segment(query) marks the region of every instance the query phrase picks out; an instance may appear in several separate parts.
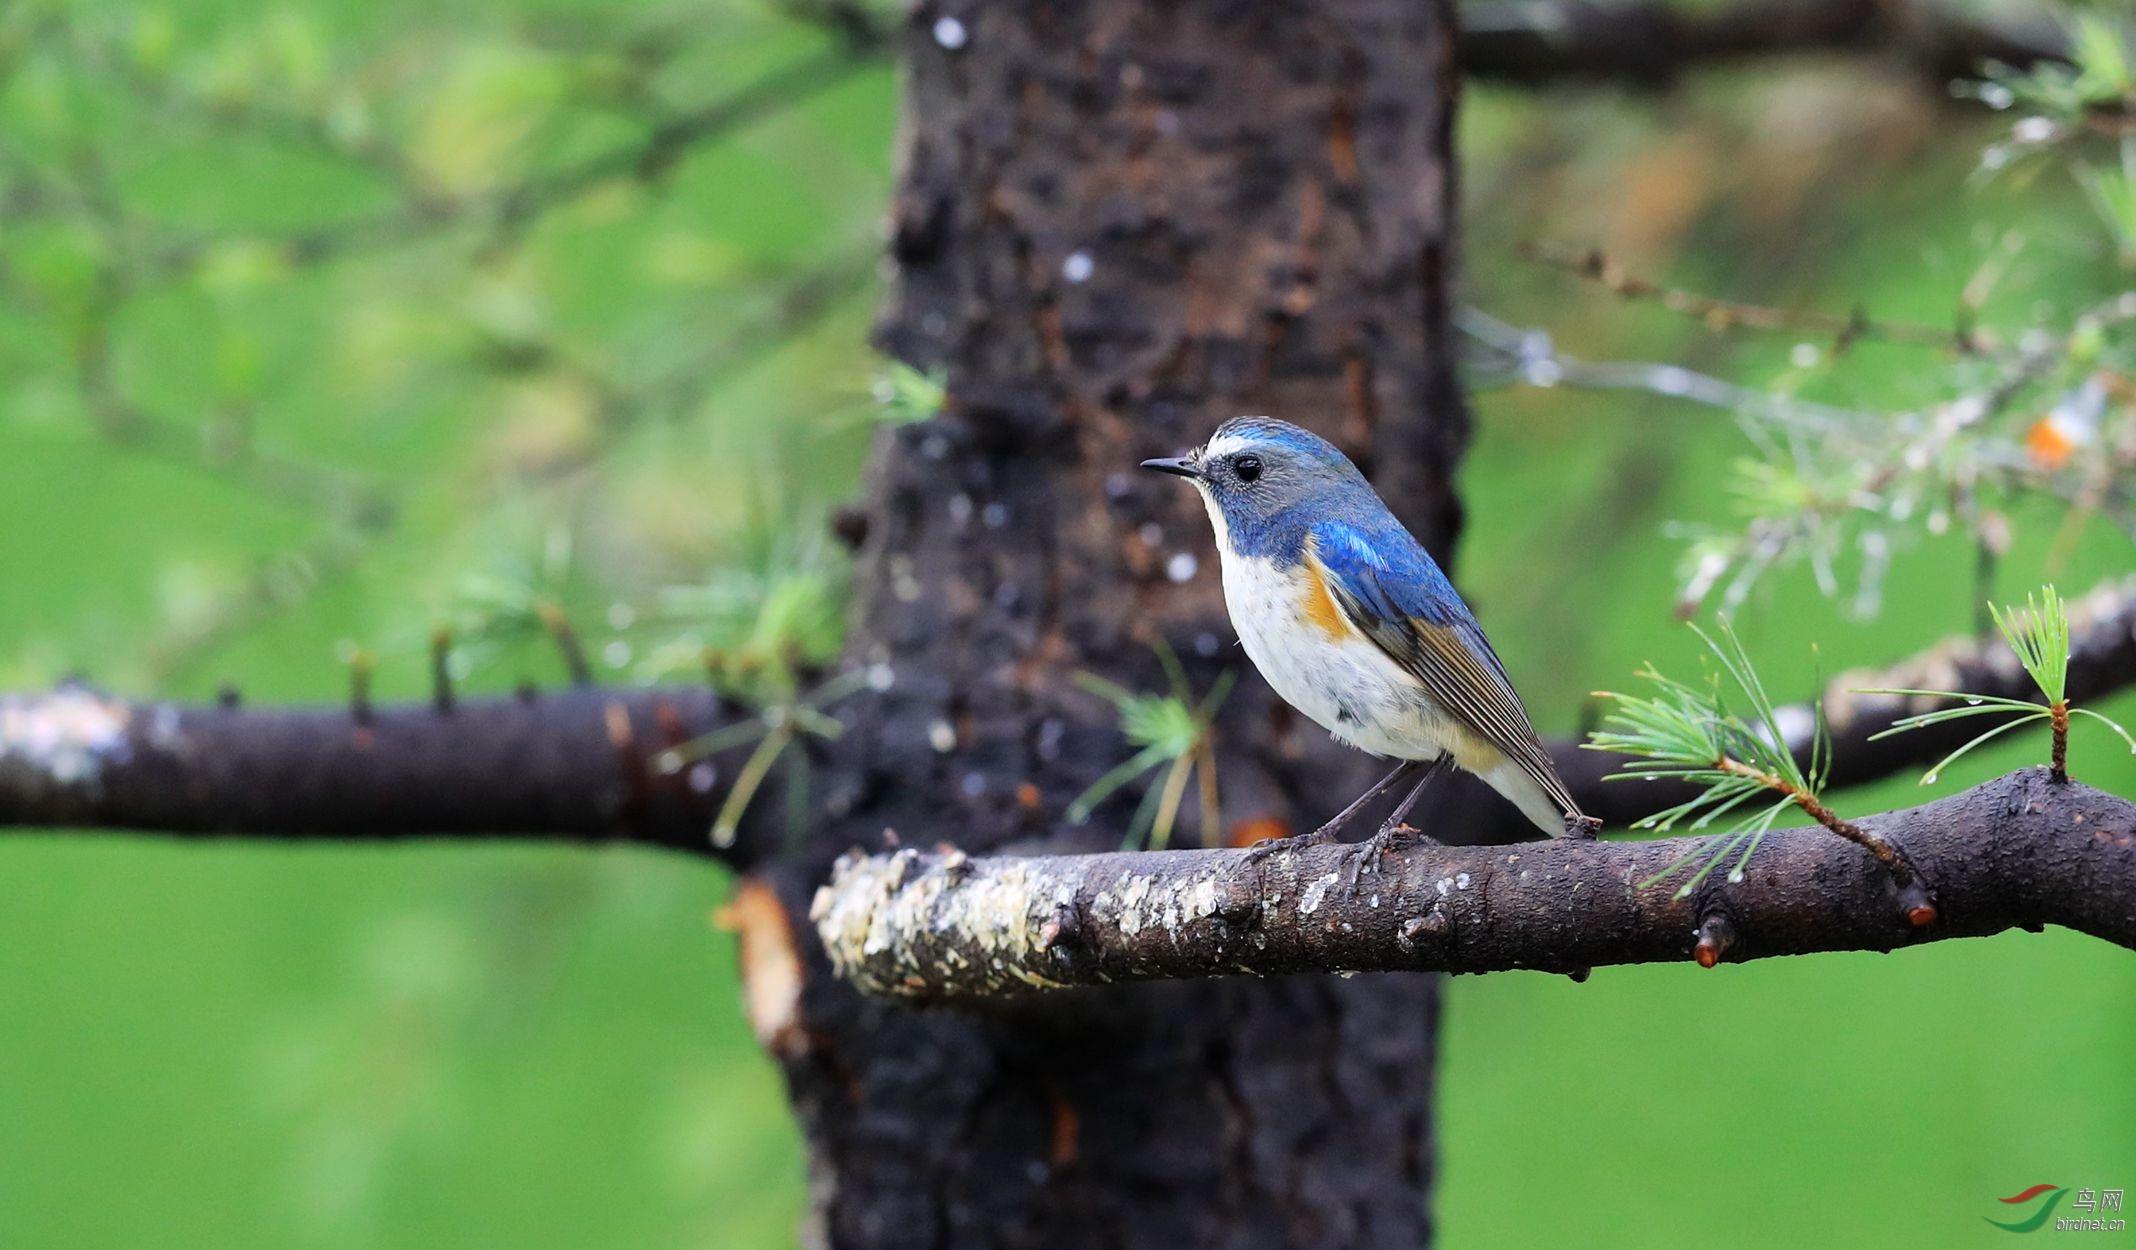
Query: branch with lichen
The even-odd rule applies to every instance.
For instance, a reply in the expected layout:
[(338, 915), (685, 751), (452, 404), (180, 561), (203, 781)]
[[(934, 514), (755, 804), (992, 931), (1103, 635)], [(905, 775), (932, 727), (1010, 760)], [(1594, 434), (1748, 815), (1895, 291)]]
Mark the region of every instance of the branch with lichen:
[(1376, 860), (1359, 845), (1285, 846), (1257, 860), (1246, 850), (972, 858), (955, 851), (846, 856), (816, 896), (810, 914), (836, 972), (867, 992), (918, 997), (982, 997), (1046, 988), (1168, 978), (1340, 971), (1429, 970), (1478, 973), (1522, 968), (1581, 976), (1596, 966), (1694, 959), (1702, 965), (1825, 951), (1895, 949), (1925, 942), (2055, 924), (2136, 949), (2136, 804), (2028, 769), (1922, 807), (1865, 818), (1863, 830), (1895, 846), (1938, 883), (1940, 917), (1925, 929), (1907, 922), (1891, 877), (1876, 860), (1816, 827), (1775, 830), (1744, 882), (1680, 893), (1640, 885), (1710, 837), (1636, 842), (1554, 841), (1495, 847), (1417, 847)]

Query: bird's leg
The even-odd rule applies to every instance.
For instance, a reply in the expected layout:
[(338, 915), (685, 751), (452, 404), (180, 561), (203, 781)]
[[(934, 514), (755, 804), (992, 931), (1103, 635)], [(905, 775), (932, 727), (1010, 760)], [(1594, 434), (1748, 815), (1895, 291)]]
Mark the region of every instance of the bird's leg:
[(1305, 846), (1317, 845), (1334, 839), (1343, 827), (1366, 805), (1383, 794), (1421, 765), (1421, 761), (1405, 760), (1340, 812), (1315, 830), (1288, 838), (1270, 838), (1254, 843), (1248, 850), (1247, 863), (1256, 862), (1287, 843)]
[(1405, 760), (1346, 807), (1317, 829), (1305, 835), (1313, 844), (1332, 840), (1362, 808), (1388, 791), (1423, 765), (1423, 761)]
[(1408, 840), (1437, 844), (1435, 839), (1428, 838), (1404, 823), (1407, 815), (1427, 788), (1451, 763), (1451, 756), (1443, 754), (1428, 763), (1422, 776), (1366, 844), (1366, 857), (1376, 861)]

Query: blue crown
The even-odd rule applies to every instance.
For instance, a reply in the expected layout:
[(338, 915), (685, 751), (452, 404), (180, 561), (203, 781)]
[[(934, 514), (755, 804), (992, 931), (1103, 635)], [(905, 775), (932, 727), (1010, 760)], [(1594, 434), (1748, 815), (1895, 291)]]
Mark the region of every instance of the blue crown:
[(1212, 435), (1211, 442), (1228, 437), (1239, 438), (1278, 447), (1331, 464), (1348, 464), (1348, 457), (1327, 440), (1303, 428), (1265, 416), (1248, 415), (1233, 418), (1223, 423)]

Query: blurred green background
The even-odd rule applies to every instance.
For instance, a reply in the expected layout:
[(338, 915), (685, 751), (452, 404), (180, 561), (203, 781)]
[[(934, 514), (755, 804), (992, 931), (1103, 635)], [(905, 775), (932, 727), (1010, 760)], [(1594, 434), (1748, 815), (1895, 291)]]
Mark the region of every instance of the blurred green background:
[[(555, 652), (495, 620), (499, 598), (553, 596), (579, 621), (604, 676), (639, 680), (661, 667), (663, 587), (818, 567), (823, 509), (853, 489), (881, 364), (864, 347), (896, 102), (891, 67), (759, 5), (198, 1), (158, 6), (15, 0), (0, 15), (0, 689), (36, 689), (78, 672), (123, 693), (205, 699), (228, 680), (252, 699), (337, 699), (353, 649), (375, 649), (381, 697), (421, 694), (429, 630), (452, 621), (469, 633), (467, 689), (561, 680)], [(0, 1247), (781, 1246), (793, 1244), (804, 1177), (776, 1075), (739, 1016), (732, 939), (708, 923), (729, 885), (715, 868), (636, 851), (172, 847), (149, 839), (0, 836)], [(1453, 982), (1443, 1042), (1440, 1209), (1446, 1246), (1987, 1243), (1994, 1200), (2041, 1181), (2109, 1188), (2136, 1182), (2136, 960), (2056, 930), (1877, 956), (1599, 971), (1587, 985), (1519, 973)], [(1636, 270), (1714, 294), (1947, 324), (1966, 279), (2021, 236), (1988, 311), (2009, 325), (2097, 301), (2127, 281), (2066, 173), (1978, 184), (1970, 177), (1999, 123), (1884, 63), (1806, 58), (1697, 74), (1671, 94), (1471, 88), (1464, 107), (1465, 298), (1586, 358), (1672, 361), (1756, 384), (1800, 367), (1792, 337), (1724, 335), (1518, 258), (1524, 240), (1599, 245)], [(1508, 386), (1480, 391), (1460, 576), (1547, 732), (1578, 728), (1588, 693), (1649, 660), (1685, 672), (1697, 643), (1671, 616), (1685, 543), (1671, 523), (1736, 524), (1728, 468), (1747, 448), (1730, 416), (1642, 394)], [(1901, 550), (1874, 618), (1842, 612), (1797, 568), (1766, 579), (1738, 618), (1774, 689), (1798, 697), (1841, 668), (1893, 660), (1973, 623), (1979, 588), (1970, 547), (1954, 537)], [(1948, 397), (1953, 365), (1938, 351), (1866, 343), (1813, 369), (1819, 394), (1890, 411)], [(2020, 506), (1996, 594), (2036, 588), (2062, 513)], [(769, 106), (648, 163), (648, 133), (769, 81)], [(2051, 578), (2073, 593), (2132, 566), (2127, 540), (2097, 523)], [(2136, 766), (2106, 735), (2078, 736), (2072, 770), (2097, 785), (2136, 795)], [(1945, 776), (1939, 794), (2045, 755), (2022, 735)], [(1924, 798), (1910, 776), (1840, 799), (1855, 814)]]

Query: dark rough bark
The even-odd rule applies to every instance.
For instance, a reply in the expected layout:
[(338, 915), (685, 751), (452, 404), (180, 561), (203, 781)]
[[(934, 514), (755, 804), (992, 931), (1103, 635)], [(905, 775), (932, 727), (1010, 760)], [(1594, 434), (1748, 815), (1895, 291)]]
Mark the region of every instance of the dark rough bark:
[[(839, 751), (864, 777), (852, 806), (769, 875), (790, 912), (800, 916), (836, 854), (891, 827), (989, 852), (1032, 839), (1050, 850), (1092, 850), (1118, 837), (1119, 818), (1060, 834), (1058, 813), (1123, 750), (1110, 708), (1073, 686), (1080, 669), (1154, 685), (1150, 639), (1163, 635), (1205, 682), (1233, 663), (1206, 522), (1191, 494), (1133, 471), (1239, 412), (1276, 412), (1316, 427), (1359, 457), (1420, 536), (1445, 555), (1459, 523), (1450, 477), (1467, 435), (1450, 349), (1452, 30), (1446, 4), (1361, 1), (1165, 5), (1096, 3), (923, 6), (910, 17), (905, 131), (892, 246), (899, 268), (879, 339), (897, 357), (947, 371), (950, 405), (938, 419), (886, 435), (871, 474), (854, 659), (890, 665), (897, 684), (853, 719)], [(834, 976), (809, 937), (786, 1070), (812, 1154), (815, 1239), (836, 1246), (1418, 1246), (1428, 1242), (1436, 981), (1419, 976), (1370, 988), (1323, 975), (1271, 983), (1185, 984), (980, 1013), (925, 1011), (865, 998)], [(1330, 790), (1367, 771), (1249, 686), (1225, 708), (1224, 800), (1235, 813), (1319, 814)]]
[(1629, 843), (1561, 840), (1510, 847), (1414, 847), (1372, 863), (1361, 846), (1286, 847), (1258, 860), (1242, 850), (980, 859), (911, 851), (848, 859), (817, 897), (816, 923), (841, 975), (872, 992), (926, 998), (980, 996), (1158, 978), (1281, 974), (1305, 969), (1580, 972), (1601, 965), (1691, 959), (1702, 937), (1725, 932), (1707, 963), (1837, 950), (1876, 950), (2056, 923), (2136, 949), (2136, 804), (2030, 768), (1923, 807), (1865, 818), (1861, 826), (1899, 847), (1939, 901), (1940, 919), (1923, 929), (1910, 924), (1887, 872), (1861, 848), (1814, 826), (1776, 831), (1764, 840), (1738, 884), (1717, 873), (1684, 899), (1675, 895), (1689, 871), (1643, 886), (1708, 838), (1676, 838)]

